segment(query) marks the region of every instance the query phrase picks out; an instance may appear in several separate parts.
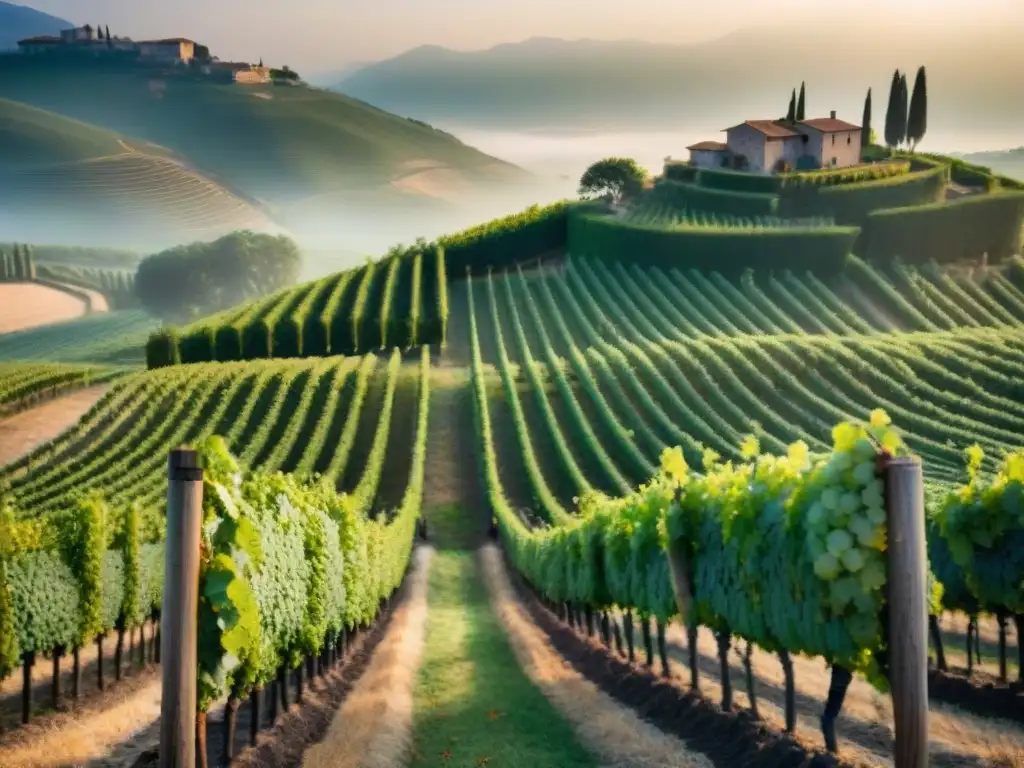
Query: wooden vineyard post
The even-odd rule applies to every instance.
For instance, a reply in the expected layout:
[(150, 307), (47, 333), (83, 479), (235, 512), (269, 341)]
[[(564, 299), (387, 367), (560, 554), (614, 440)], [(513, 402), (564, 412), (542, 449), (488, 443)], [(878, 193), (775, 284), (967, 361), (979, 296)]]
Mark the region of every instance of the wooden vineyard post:
[(165, 584), (163, 596), (161, 638), (162, 684), (160, 746), (160, 768), (194, 768), (196, 760), (197, 646), (200, 558), (200, 533), (202, 517), (203, 473), (198, 466), (198, 456), (195, 451), (179, 448), (171, 452), (168, 465), (168, 481), (167, 534), (165, 548)]
[(888, 636), (889, 654), (888, 665), (892, 696), (895, 727), (895, 764), (901, 768), (925, 768), (928, 764), (928, 635), (927, 566), (922, 465), (915, 458), (894, 458), (885, 463), (885, 489), (888, 531)]

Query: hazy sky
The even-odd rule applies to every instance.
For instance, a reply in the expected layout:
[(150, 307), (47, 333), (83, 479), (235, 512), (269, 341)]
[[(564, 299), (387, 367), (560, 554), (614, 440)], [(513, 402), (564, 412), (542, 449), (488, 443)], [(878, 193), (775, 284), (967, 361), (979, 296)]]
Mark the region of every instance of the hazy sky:
[(863, 0), (845, 3), (836, 0), (288, 0), (35, 0), (13, 0), (78, 23), (107, 24), (113, 33), (137, 38), (187, 36), (209, 45), (215, 56), (284, 64), (310, 74), (342, 67), (351, 62), (384, 59), (425, 43), (461, 49), (477, 49), (536, 36), (612, 39), (630, 38), (662, 42), (687, 42), (719, 36), (742, 26), (786, 23), (792, 19), (828, 19), (827, 33), (842, 34), (835, 24), (843, 16), (822, 15), (821, 8), (844, 7), (853, 18), (884, 23), (913, 22), (922, 33), (929, 24), (996, 24), (1024, 29), (1024, 2), (1017, 0)]

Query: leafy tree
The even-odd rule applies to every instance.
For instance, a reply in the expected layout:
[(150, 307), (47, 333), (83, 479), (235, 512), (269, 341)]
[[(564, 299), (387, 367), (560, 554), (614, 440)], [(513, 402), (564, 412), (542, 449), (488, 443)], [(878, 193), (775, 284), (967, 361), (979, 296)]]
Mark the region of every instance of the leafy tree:
[(805, 83), (802, 81), (796, 108), (796, 120), (801, 121), (806, 119), (805, 106)]
[(788, 122), (795, 122), (796, 118), (796, 91), (794, 87), (792, 92), (787, 113), (786, 120)]
[(211, 313), (269, 293), (295, 283), (301, 264), (301, 255), (295, 243), (285, 236), (273, 236), (247, 231), (236, 231), (212, 242), (200, 242), (175, 247), (145, 258), (140, 264), (134, 280), (134, 291), (141, 304), (155, 314), (166, 320), (184, 322), (203, 314)]
[(907, 125), (907, 140), (912, 144), (912, 149), (916, 149), (918, 142), (924, 137), (927, 127), (927, 96), (925, 66), (920, 66), (917, 72), (912, 96), (910, 101)]
[(898, 132), (899, 128), (898, 114), (900, 107), (900, 74), (898, 68), (894, 73), (890, 88), (890, 91), (885, 120), (884, 139), (887, 146), (892, 147), (897, 147), (901, 139)]
[(873, 132), (871, 125), (872, 115), (872, 95), (871, 88), (869, 88), (865, 99), (862, 120), (861, 144), (862, 148), (871, 145), (871, 136)]
[(647, 173), (631, 158), (606, 158), (591, 165), (580, 178), (579, 194), (584, 197), (601, 197), (610, 196), (615, 202), (630, 198), (641, 192)]

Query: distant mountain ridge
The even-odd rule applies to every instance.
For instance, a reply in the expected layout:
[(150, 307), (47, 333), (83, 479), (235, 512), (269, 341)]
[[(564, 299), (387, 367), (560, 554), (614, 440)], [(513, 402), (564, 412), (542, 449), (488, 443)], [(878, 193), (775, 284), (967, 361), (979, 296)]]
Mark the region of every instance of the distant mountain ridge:
[(46, 35), (58, 35), (61, 29), (66, 29), (74, 26), (71, 22), (36, 10), (30, 7), (6, 2), (0, 0), (0, 51), (15, 48), (18, 40), (33, 36)]
[[(929, 124), (967, 130), (979, 123), (979, 114), (1005, 132), (1024, 122), (1024, 102), (1009, 103), (1005, 94), (1015, 92), (1014, 73), (1024, 70), (1024, 51), (1011, 30), (971, 28), (921, 31), (882, 28), (866, 23), (841, 35), (823, 34), (819, 26), (802, 29), (741, 29), (714, 40), (687, 44), (535, 38), (478, 51), (457, 51), (435, 46), (421, 46), (393, 58), (356, 70), (333, 88), (391, 111), (433, 122), (485, 128), (518, 129), (570, 123), (616, 129), (700, 123), (703, 131), (727, 120), (779, 117), (784, 113), (791, 88), (807, 80), (810, 112), (825, 115), (834, 109), (852, 121), (859, 121), (866, 88), (886, 88), (894, 68), (912, 71), (922, 64), (928, 66), (930, 102)], [(876, 93), (876, 125), (884, 118), (885, 93)], [(1005, 57), (997, 60), (984, 52), (998, 49)], [(864, 39), (871, 40), (870, 55), (866, 55)]]

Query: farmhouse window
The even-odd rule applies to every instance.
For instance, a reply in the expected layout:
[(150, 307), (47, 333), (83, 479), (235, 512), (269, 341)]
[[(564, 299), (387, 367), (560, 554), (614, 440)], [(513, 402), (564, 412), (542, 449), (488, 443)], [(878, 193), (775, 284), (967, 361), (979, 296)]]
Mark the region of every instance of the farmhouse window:
[(848, 136), (847, 141), (847, 143), (849, 146), (852, 142), (852, 136)]
[(832, 144), (834, 147), (836, 138), (835, 134), (832, 134)]

